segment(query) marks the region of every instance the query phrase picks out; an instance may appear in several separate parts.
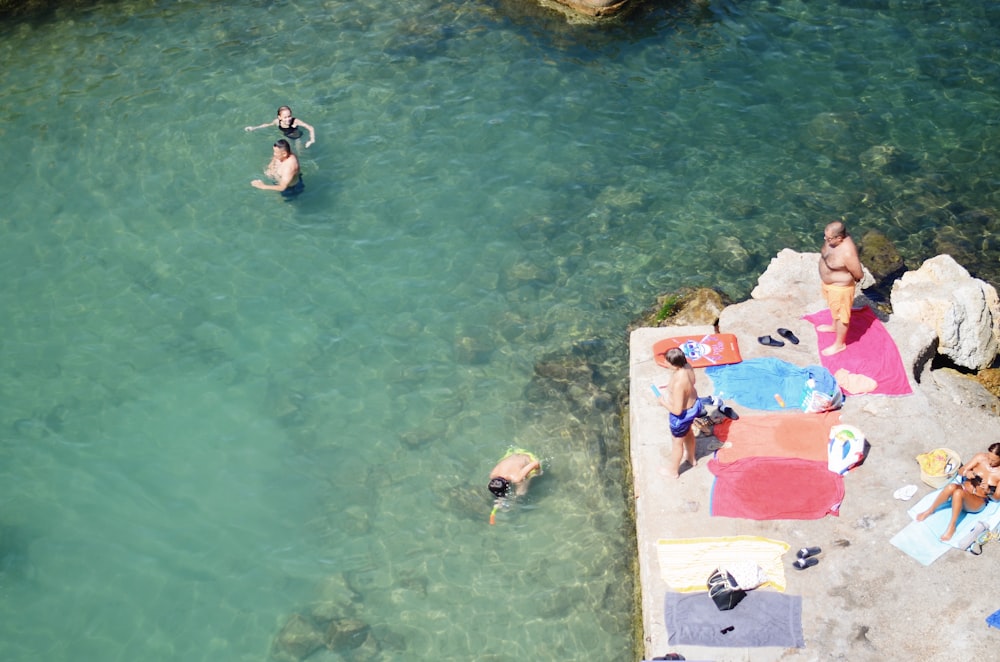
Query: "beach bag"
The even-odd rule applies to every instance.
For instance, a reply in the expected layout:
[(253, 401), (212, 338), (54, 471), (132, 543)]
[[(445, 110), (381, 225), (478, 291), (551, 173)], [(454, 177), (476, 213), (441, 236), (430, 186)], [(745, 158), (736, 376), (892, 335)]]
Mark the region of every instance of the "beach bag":
[(960, 457), (955, 451), (947, 448), (938, 448), (929, 452), (920, 454), (916, 458), (920, 466), (920, 475), (922, 481), (934, 488), (940, 488), (953, 480), (962, 464)]
[(1000, 529), (995, 530), (991, 530), (988, 520), (980, 520), (966, 536), (956, 542), (956, 546), (960, 549), (968, 551), (977, 556), (983, 553), (983, 545), (1000, 537)]
[(712, 573), (708, 579), (707, 584), (709, 594), (716, 606), (721, 611), (730, 610), (737, 606), (746, 596), (747, 591), (739, 587), (734, 577), (724, 569), (719, 568)]
[(979, 520), (970, 532), (960, 540), (956, 541), (956, 547), (962, 550), (968, 550), (978, 539), (981, 535), (989, 531), (989, 526), (987, 522), (983, 520)]
[(842, 475), (861, 464), (865, 460), (866, 441), (863, 433), (858, 429), (849, 425), (836, 425), (831, 427), (828, 448), (828, 470)]
[(821, 413), (841, 408), (844, 400), (843, 392), (830, 371), (821, 366), (807, 366), (809, 377), (806, 382), (800, 406), (805, 413)]

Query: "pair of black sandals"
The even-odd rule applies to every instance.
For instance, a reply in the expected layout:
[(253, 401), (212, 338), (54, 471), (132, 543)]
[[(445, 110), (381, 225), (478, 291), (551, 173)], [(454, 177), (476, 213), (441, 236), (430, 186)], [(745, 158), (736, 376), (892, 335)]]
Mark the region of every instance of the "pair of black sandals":
[(808, 547), (800, 549), (797, 553), (797, 557), (793, 564), (796, 569), (803, 570), (814, 566), (819, 563), (819, 559), (813, 558), (822, 551), (820, 547)]
[[(763, 345), (774, 347), (781, 347), (786, 344), (782, 341), (778, 340), (769, 335), (758, 337), (758, 342)], [(799, 339), (795, 336), (793, 332), (786, 328), (778, 328), (777, 331), (778, 335), (779, 335), (795, 345), (799, 344)]]

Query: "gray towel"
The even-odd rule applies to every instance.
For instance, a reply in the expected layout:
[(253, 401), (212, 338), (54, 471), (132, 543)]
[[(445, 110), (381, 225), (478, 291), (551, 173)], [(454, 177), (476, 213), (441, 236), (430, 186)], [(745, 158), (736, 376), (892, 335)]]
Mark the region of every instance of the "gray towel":
[[(667, 592), (665, 602), (665, 623), (668, 634), (668, 643), (672, 645), (692, 645), (730, 647), (757, 647), (770, 646), (803, 648), (804, 644), (801, 614), (801, 596), (792, 596), (777, 592), (752, 590), (734, 609), (720, 612), (707, 592), (689, 593)], [(725, 634), (720, 633), (731, 625), (734, 629)]]

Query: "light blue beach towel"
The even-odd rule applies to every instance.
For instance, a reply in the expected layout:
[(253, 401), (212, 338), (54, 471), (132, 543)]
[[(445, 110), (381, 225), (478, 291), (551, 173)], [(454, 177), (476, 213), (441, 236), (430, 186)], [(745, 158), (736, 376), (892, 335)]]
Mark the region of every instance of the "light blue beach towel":
[[(826, 388), (822, 392), (830, 393), (837, 388), (836, 381), (825, 367), (818, 365), (800, 367), (786, 361), (774, 358), (755, 358), (733, 364), (709, 367), (705, 369), (707, 375), (712, 379), (715, 395), (727, 400), (731, 399), (748, 408), (771, 411), (790, 410), (800, 410), (807, 381), (811, 378), (815, 380), (817, 389)], [(775, 395), (780, 396), (784, 406), (779, 403)]]
[(923, 522), (915, 521), (916, 515), (930, 507), (934, 500), (942, 490), (938, 489), (927, 494), (906, 512), (915, 520), (889, 540), (892, 544), (925, 566), (929, 565), (939, 558), (950, 549), (958, 549), (958, 542), (971, 532), (979, 521), (986, 520), (992, 530), (1000, 521), (1000, 502), (990, 502), (983, 511), (976, 513), (965, 513), (959, 518), (955, 533), (949, 542), (941, 542), (940, 535), (945, 531), (951, 515), (950, 501), (944, 504)]

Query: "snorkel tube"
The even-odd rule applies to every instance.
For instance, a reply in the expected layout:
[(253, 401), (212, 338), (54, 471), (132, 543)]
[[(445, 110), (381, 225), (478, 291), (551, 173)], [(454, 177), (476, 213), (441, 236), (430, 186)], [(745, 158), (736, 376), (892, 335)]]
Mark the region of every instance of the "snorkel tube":
[(489, 491), (495, 496), (494, 505), (490, 515), (489, 521), (490, 525), (495, 525), (495, 516), (498, 509), (502, 505), (506, 507), (505, 498), (511, 487), (510, 481), (503, 477), (493, 477), (489, 482), (488, 487)]

